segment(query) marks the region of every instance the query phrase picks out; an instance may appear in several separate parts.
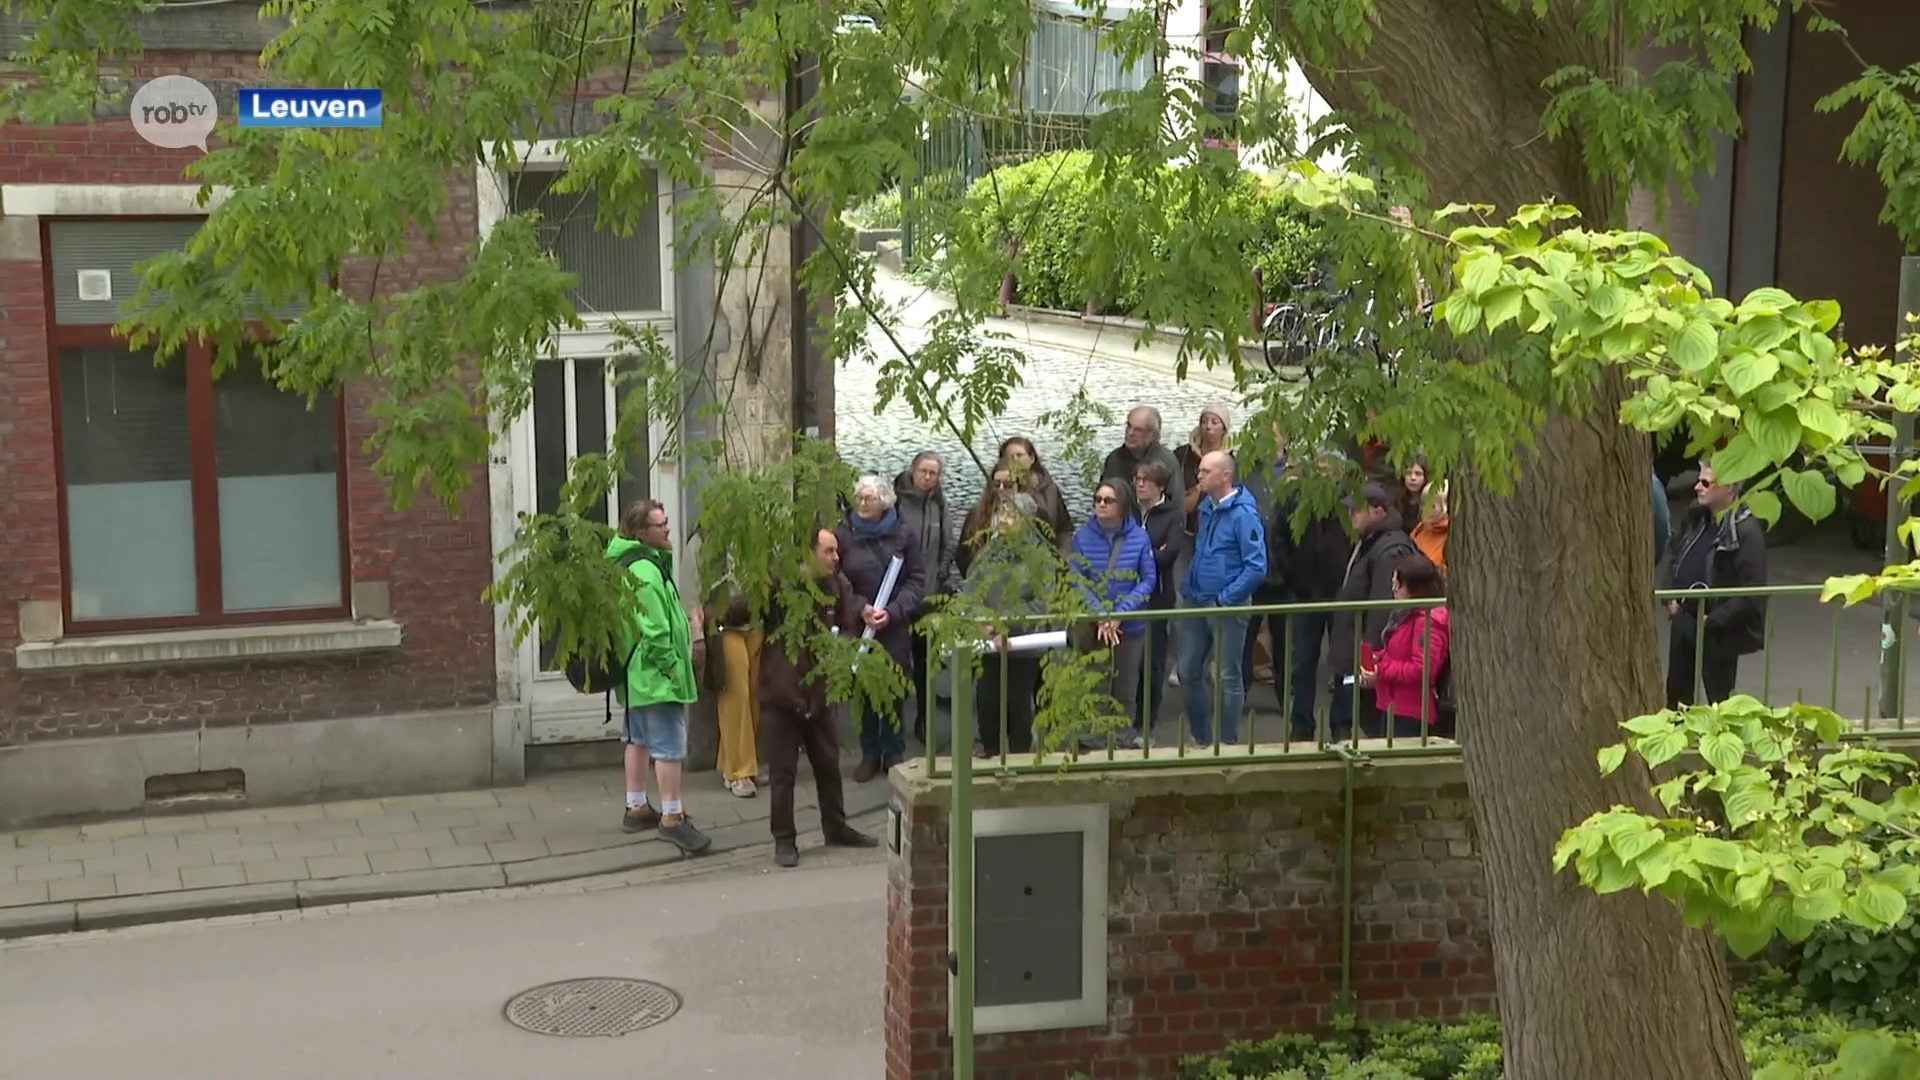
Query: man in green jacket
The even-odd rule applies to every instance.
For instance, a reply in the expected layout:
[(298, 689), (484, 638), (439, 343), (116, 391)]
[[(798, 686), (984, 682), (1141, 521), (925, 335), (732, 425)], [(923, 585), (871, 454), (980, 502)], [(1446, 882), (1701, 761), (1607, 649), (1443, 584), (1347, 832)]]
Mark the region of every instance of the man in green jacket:
[[(673, 576), (670, 528), (664, 507), (655, 500), (642, 500), (629, 507), (622, 516), (621, 532), (608, 543), (607, 558), (616, 559), (637, 552), (628, 570), (637, 581), (641, 602), (632, 617), (625, 646), (631, 650), (625, 686), (617, 693), (625, 707), (623, 735), (626, 795), (623, 829), (631, 833), (657, 827), (659, 836), (690, 854), (706, 850), (712, 841), (687, 818), (681, 802), (682, 779), (687, 742), (687, 706), (698, 698), (693, 655), (695, 634), (702, 629), (703, 616), (697, 607), (690, 615), (682, 605)], [(660, 809), (656, 812), (647, 800), (646, 781), (650, 760), (660, 784)]]

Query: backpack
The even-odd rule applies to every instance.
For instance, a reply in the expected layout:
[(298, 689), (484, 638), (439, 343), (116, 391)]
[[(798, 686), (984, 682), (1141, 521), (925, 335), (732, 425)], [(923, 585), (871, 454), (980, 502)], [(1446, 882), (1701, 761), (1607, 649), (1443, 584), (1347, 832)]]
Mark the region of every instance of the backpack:
[[(637, 640), (622, 659), (617, 652), (603, 652), (597, 645), (584, 648), (566, 663), (565, 672), (568, 681), (576, 690), (584, 694), (603, 693), (606, 699), (606, 723), (611, 723), (613, 716), (611, 703), (614, 690), (625, 685), (631, 660), (640, 646)], [(627, 570), (644, 557), (644, 549), (637, 548), (620, 556), (615, 563), (623, 570)]]

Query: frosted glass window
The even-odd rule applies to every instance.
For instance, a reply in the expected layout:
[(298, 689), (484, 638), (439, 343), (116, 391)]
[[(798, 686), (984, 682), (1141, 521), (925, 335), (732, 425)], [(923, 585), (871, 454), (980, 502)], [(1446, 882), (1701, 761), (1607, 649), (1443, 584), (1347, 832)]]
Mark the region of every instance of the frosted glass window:
[(151, 351), (105, 346), (61, 348), (58, 355), (72, 615), (75, 621), (176, 617), (198, 613), (186, 380), (179, 360), (156, 368)]
[[(513, 214), (536, 210), (540, 213), (539, 234), (561, 268), (578, 276), (572, 299), (582, 313), (661, 311), (661, 210), (652, 197), (636, 217), (633, 229), (626, 235), (598, 227), (598, 194), (592, 189), (564, 194), (551, 189), (565, 172), (554, 170), (529, 170), (510, 181), (509, 203)], [(649, 169), (642, 174), (639, 187), (651, 196), (658, 191), (657, 173)]]
[(230, 613), (338, 607), (342, 602), (337, 411), (332, 394), (321, 394), (310, 407), (303, 395), (286, 392), (266, 382), (250, 357), (213, 384), (214, 443), (218, 492), (223, 606)]

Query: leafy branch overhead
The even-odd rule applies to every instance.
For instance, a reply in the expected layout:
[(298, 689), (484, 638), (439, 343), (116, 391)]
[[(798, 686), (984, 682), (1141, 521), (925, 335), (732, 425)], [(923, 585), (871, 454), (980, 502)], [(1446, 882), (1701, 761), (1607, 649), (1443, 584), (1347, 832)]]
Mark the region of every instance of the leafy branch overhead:
[(1920, 788), (1913, 784), (1920, 766), (1909, 755), (1843, 742), (1847, 722), (1829, 710), (1803, 704), (1773, 709), (1743, 694), (1716, 706), (1664, 711), (1625, 722), (1628, 739), (1599, 751), (1600, 770), (1610, 775), (1634, 755), (1648, 770), (1690, 761), (1651, 789), (1667, 816), (1658, 818), (1621, 805), (1599, 813), (1568, 831), (1555, 852), (1555, 870), (1571, 864), (1582, 882), (1604, 894), (1631, 888), (1660, 893), (1680, 904), (1690, 925), (1710, 924), (1740, 956), (1755, 955), (1777, 936), (1799, 943), (1817, 926), (1837, 919), (1875, 933), (1898, 924), (1920, 892)]

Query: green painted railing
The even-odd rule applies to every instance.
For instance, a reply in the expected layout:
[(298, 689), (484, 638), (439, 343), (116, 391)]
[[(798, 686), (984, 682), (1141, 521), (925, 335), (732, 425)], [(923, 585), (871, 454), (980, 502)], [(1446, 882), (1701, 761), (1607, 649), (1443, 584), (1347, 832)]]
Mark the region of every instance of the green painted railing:
[[(1350, 666), (1359, 668), (1365, 613), (1383, 610), (1415, 610), (1443, 605), (1445, 600), (1385, 600), (1265, 605), (1130, 612), (1121, 617), (1128, 621), (1172, 621), (1170, 640), (1181, 622), (1209, 620), (1214, 643), (1207, 667), (1212, 696), (1212, 741), (1195, 744), (1186, 722), (1178, 722), (1172, 744), (1155, 744), (1152, 716), (1140, 732), (1145, 743), (1138, 751), (1122, 747), (1118, 729), (1108, 733), (1106, 748), (1088, 751), (1073, 742), (1054, 750), (1021, 754), (1009, 750), (1008, 665), (999, 664), (999, 752), (974, 768), (1004, 774), (1081, 769), (1151, 769), (1195, 764), (1197, 758), (1260, 760), (1318, 755), (1332, 760), (1342, 757), (1336, 742), (1374, 754), (1455, 753), (1458, 744), (1422, 729), (1418, 736), (1395, 734), (1396, 717), (1386, 714), (1381, 737), (1365, 736), (1357, 719), (1375, 691), (1356, 682), (1337, 691), (1316, 685), (1314, 701), (1331, 703), (1332, 693), (1351, 694), (1347, 715), (1356, 718), (1350, 733), (1335, 741), (1329, 728), (1330, 710), (1316, 707), (1313, 738), (1297, 738), (1290, 722), (1290, 703), (1295, 689), (1292, 656), (1298, 616), (1354, 613)], [(1235, 743), (1221, 742), (1224, 699), (1219, 628), (1222, 620), (1279, 617), (1281, 640), (1273, 643), (1270, 660), (1280, 712), (1277, 716), (1245, 705), (1238, 727), (1245, 737)], [(1875, 710), (1882, 668), (1877, 658), (1857, 689), (1842, 687), (1842, 632), (1848, 611), (1836, 601), (1800, 618), (1827, 618), (1828, 658), (1823, 695), (1799, 686), (1792, 699), (1822, 704), (1846, 716), (1857, 700), (1862, 710), (1851, 718), (1860, 730), (1904, 731), (1907, 662), (1912, 634), (1895, 634), (1893, 694)], [(1672, 600), (1690, 603), (1738, 597), (1818, 599), (1822, 584), (1656, 591), (1656, 605)], [(1782, 617), (1776, 604), (1766, 608), (1760, 653), (1741, 658), (1743, 673), (1760, 664), (1760, 686), (1754, 696), (1779, 705), (1775, 691), (1776, 630)], [(975, 725), (971, 699), (981, 691), (956, 672), (950, 712), (952, 745), (964, 748)], [(1146, 636), (1138, 701), (1151, 702), (1156, 666), (1151, 633)], [(929, 738), (924, 760), (927, 776), (957, 775), (959, 763), (937, 755), (937, 739)], [(1069, 619), (1060, 615), (1033, 614), (1007, 617), (1008, 632), (1017, 634), (1020, 625), (1058, 628)], [(1706, 636), (1695, 635), (1695, 701), (1704, 699), (1701, 672)], [(1432, 669), (1430, 655), (1423, 660), (1423, 700), (1440, 674)], [(1908, 617), (1909, 597), (1901, 593), (1892, 602), (1900, 623)], [(1880, 653), (1880, 619), (1871, 627), (1873, 653)], [(1278, 738), (1262, 738), (1262, 723), (1279, 725)], [(921, 693), (933, 694), (936, 672), (928, 671)], [(955, 645), (936, 642), (930, 653), (943, 656)], [(1078, 616), (1078, 621), (1098, 621), (1111, 616), (1097, 613)], [(1245, 693), (1252, 694), (1251, 671), (1242, 673)]]
[[(1153, 744), (1152, 684), (1157, 673), (1148, 633), (1140, 693), (1147, 713), (1141, 749), (1122, 749), (1111, 732), (1104, 751), (1081, 752), (1075, 738), (1062, 751), (1015, 754), (1009, 751), (1008, 668), (999, 664), (999, 754), (977, 765), (968, 753), (977, 687), (957, 669), (952, 685), (949, 733), (955, 756), (938, 758), (938, 731), (927, 731), (926, 775), (951, 777), (949, 848), (949, 908), (952, 976), (949, 1003), (955, 1080), (974, 1078), (975, 889), (972, 781), (976, 768), (994, 775), (1087, 770), (1129, 770), (1319, 758), (1342, 764), (1345, 796), (1341, 854), (1341, 980), (1336, 1009), (1352, 1009), (1354, 818), (1355, 772), (1380, 757), (1451, 756), (1458, 744), (1423, 732), (1416, 738), (1396, 737), (1392, 713), (1384, 717), (1384, 738), (1365, 738), (1360, 725), (1362, 695), (1374, 692), (1355, 683), (1349, 690), (1353, 731), (1344, 742), (1329, 739), (1328, 713), (1315, 709), (1315, 739), (1294, 741), (1289, 721), (1295, 615), (1430, 608), (1445, 602), (1392, 600), (1206, 609), (1129, 612), (1124, 621), (1204, 618), (1215, 622), (1209, 668), (1212, 695), (1212, 743), (1193, 746), (1184, 716), (1177, 721), (1178, 741), (1170, 748)], [(1258, 738), (1259, 710), (1243, 709), (1244, 745), (1221, 743), (1224, 686), (1220, 677), (1219, 619), (1281, 616), (1281, 637), (1270, 654), (1279, 706), (1280, 740), (1263, 744)], [(1908, 730), (1905, 712), (1909, 607), (1909, 596), (1902, 594), (1883, 601), (1872, 624), (1873, 670), (1862, 689), (1856, 732), (1898, 734)], [(1693, 602), (1736, 597), (1818, 599), (1821, 584), (1657, 592), (1653, 600)], [(1843, 631), (1848, 611), (1836, 601), (1825, 616), (1816, 608), (1804, 615), (1830, 619), (1825, 705), (1845, 716), (1841, 676)], [(1759, 698), (1774, 705), (1776, 630), (1783, 617), (1776, 604), (1765, 605)], [(1009, 632), (1021, 625), (1058, 627), (1064, 620), (1058, 614), (1007, 617)], [(1701, 673), (1705, 636), (1695, 635), (1693, 700), (1704, 700)], [(1364, 619), (1354, 619), (1353, 668), (1358, 671)], [(1436, 676), (1429, 655), (1423, 659), (1422, 701)], [(1889, 665), (1888, 688), (1875, 723), (1875, 694)], [(929, 653), (945, 657), (956, 643), (933, 642)], [(937, 673), (930, 671), (921, 692), (933, 695)], [(1100, 621), (1108, 615), (1080, 615), (1080, 621)], [(1659, 613), (1650, 606), (1650, 626)], [(1806, 699), (1803, 686), (1793, 699)]]

